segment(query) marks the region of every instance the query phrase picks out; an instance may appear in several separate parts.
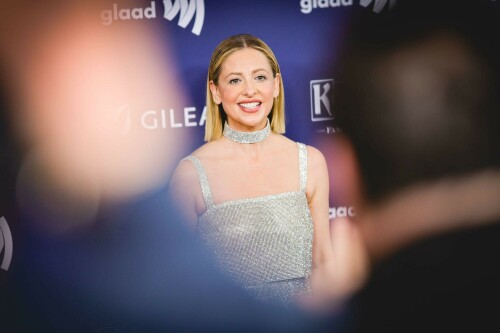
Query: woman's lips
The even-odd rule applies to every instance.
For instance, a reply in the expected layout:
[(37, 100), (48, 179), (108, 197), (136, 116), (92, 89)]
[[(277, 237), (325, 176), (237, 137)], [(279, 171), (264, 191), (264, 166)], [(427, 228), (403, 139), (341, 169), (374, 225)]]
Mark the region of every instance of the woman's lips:
[(239, 107), (245, 112), (255, 112), (259, 110), (260, 108), (261, 102), (256, 102), (250, 102), (238, 103)]

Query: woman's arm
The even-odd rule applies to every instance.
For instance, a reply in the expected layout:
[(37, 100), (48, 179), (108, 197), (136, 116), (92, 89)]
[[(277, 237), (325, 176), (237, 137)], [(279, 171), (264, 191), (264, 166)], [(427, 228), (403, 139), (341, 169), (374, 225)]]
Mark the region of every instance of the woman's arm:
[(309, 278), (312, 294), (309, 300), (309, 305), (315, 307), (324, 307), (334, 302), (334, 297), (333, 292), (336, 270), (331, 239), (329, 215), (329, 179), (327, 165), (323, 154), (316, 148), (308, 146), (308, 176), (306, 194), (313, 222), (314, 229), (313, 236), (312, 267), (311, 274)]
[(179, 163), (174, 172), (169, 183), (168, 192), (169, 198), (180, 211), (183, 215), (184, 219), (190, 228), (194, 231), (196, 230), (199, 213), (197, 212), (203, 209), (200, 205), (203, 205), (203, 200), (199, 201), (202, 195), (196, 170), (191, 161), (184, 160)]
[(306, 193), (311, 214), (313, 221), (314, 230), (313, 237), (313, 249), (312, 260), (313, 270), (324, 266), (331, 262), (332, 258), (332, 251), (330, 238), (329, 217), (329, 180), (327, 166), (324, 156), (318, 149), (308, 146), (308, 177)]
[(321, 152), (314, 148), (308, 146), (308, 175), (307, 196), (314, 226), (313, 243), (313, 265), (310, 281), (313, 297), (309, 304), (318, 307), (328, 307), (333, 306), (356, 290), (362, 283), (366, 274), (367, 266), (365, 251), (363, 242), (357, 227), (347, 219), (336, 219), (330, 227), (329, 214), (329, 182), (326, 162)]

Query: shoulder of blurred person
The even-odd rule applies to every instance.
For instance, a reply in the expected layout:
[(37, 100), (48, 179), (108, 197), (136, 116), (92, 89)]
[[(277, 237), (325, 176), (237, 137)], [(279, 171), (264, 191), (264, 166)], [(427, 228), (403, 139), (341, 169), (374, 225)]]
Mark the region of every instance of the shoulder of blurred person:
[(468, 230), (454, 230), (424, 238), (397, 251), (377, 264), (372, 271), (371, 276), (364, 288), (351, 299), (352, 332), (420, 332), (424, 331), (439, 332), (497, 332), (500, 328), (495, 307), (490, 305), (497, 303), (500, 296), (500, 288), (498, 284), (500, 277), (500, 218), (489, 224)]

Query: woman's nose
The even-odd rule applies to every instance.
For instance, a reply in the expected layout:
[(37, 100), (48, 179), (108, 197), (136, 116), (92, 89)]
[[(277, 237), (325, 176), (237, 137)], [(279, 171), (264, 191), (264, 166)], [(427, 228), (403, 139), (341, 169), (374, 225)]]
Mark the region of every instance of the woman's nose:
[(244, 87), (244, 94), (248, 96), (252, 96), (255, 95), (256, 91), (256, 89), (253, 82), (248, 80)]

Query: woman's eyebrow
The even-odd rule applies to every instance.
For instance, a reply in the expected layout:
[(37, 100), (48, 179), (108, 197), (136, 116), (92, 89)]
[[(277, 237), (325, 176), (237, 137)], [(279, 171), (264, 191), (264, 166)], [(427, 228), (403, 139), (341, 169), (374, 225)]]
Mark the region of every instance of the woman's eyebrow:
[[(223, 77), (228, 77), (232, 75), (238, 76), (242, 76), (243, 74), (240, 72), (231, 72), (226, 75)], [(253, 74), (257, 72), (262, 71), (268, 72), (269, 71), (264, 68), (260, 68), (253, 70), (252, 73)]]

